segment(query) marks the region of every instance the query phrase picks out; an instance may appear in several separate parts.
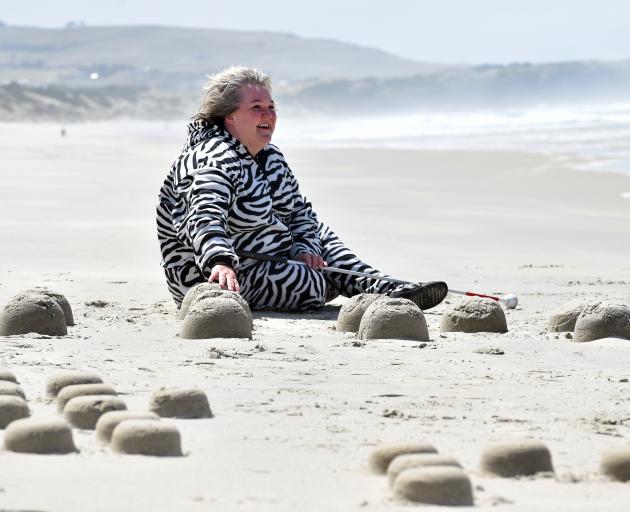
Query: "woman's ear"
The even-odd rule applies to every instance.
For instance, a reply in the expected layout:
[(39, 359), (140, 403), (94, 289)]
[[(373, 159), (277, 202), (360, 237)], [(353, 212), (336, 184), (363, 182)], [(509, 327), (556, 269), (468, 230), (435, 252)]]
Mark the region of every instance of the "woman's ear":
[(228, 114), (224, 119), (224, 126), (227, 128), (232, 128), (234, 125), (234, 115), (232, 114)]

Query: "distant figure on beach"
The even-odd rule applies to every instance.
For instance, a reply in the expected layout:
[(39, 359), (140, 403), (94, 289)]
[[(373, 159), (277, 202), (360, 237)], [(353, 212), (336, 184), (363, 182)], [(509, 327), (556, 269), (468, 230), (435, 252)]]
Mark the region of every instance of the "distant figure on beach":
[[(173, 163), (160, 191), (157, 212), (158, 235), (168, 287), (178, 307), (187, 291), (196, 284), (208, 281), (219, 283), (222, 288), (239, 292), (253, 309), (270, 309), (297, 311), (319, 308), (340, 294), (348, 297), (361, 293), (377, 293), (410, 298), (424, 310), (442, 302), (447, 292), (447, 285), (441, 281), (414, 285), (401, 285), (376, 279), (321, 271), (326, 265), (366, 273), (375, 277), (384, 275), (365, 263), (349, 250), (328, 226), (319, 221), (310, 203), (300, 192), (297, 181), (279, 149), (270, 143), (277, 119), (276, 105), (271, 95), (271, 78), (254, 68), (234, 67), (210, 77), (200, 110), (188, 127), (188, 138), (179, 156)], [(304, 265), (239, 257), (242, 250), (301, 261)]]

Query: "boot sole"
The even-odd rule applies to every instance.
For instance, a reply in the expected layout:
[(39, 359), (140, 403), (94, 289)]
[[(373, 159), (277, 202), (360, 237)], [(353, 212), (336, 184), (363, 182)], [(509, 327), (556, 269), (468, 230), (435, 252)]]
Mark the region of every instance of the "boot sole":
[(409, 299), (417, 305), (423, 311), (433, 308), (442, 302), (445, 298), (448, 292), (448, 287), (446, 283), (441, 281), (436, 281), (419, 284), (417, 287), (393, 293), (389, 296)]

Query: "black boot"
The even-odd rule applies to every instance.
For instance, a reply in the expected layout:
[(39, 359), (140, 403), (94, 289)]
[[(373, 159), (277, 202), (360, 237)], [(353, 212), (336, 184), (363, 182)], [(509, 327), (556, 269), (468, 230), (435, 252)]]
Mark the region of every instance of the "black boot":
[(446, 296), (448, 291), (448, 287), (446, 283), (441, 281), (434, 281), (432, 282), (411, 284), (406, 284), (399, 287), (389, 293), (389, 297), (404, 298), (409, 299), (417, 305), (422, 310), (426, 310), (434, 307), (443, 301)]

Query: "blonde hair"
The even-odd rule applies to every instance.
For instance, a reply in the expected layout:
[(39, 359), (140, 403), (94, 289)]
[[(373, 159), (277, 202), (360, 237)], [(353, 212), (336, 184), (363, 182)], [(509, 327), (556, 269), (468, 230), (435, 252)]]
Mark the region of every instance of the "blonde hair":
[(204, 85), (205, 94), (199, 112), (194, 116), (193, 120), (200, 120), (223, 126), (225, 117), (238, 109), (241, 99), (239, 90), (242, 86), (251, 85), (259, 85), (271, 92), (271, 78), (260, 70), (253, 68), (239, 66), (229, 68), (216, 74), (208, 76), (208, 82)]

